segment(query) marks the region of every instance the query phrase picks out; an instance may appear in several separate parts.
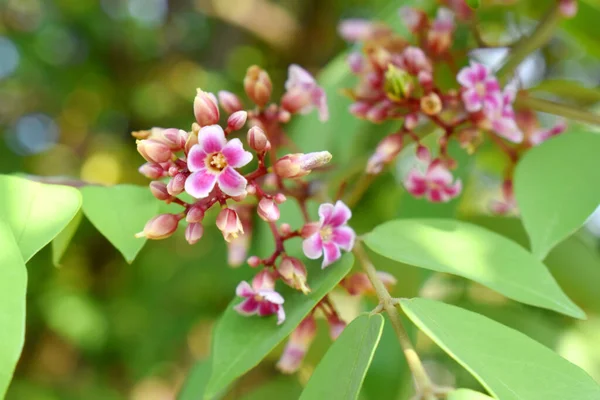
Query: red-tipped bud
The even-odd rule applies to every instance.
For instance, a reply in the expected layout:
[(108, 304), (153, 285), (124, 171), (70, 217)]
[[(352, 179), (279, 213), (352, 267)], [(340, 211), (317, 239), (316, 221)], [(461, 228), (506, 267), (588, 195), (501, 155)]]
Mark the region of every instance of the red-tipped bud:
[(169, 161), (172, 157), (172, 153), (169, 146), (156, 140), (150, 139), (146, 139), (137, 141), (137, 149), (140, 154), (148, 161), (157, 163), (161, 163)]
[(302, 238), (306, 239), (310, 237), (316, 233), (321, 229), (321, 225), (320, 222), (309, 222), (302, 226), (301, 230), (301, 234)]
[(252, 256), (247, 259), (247, 262), (249, 266), (254, 268), (260, 266), (262, 263), (261, 259), (257, 256)]
[(200, 126), (204, 126), (218, 124), (220, 116), (216, 97), (211, 93), (205, 92), (200, 89), (197, 89), (197, 94), (194, 100), (194, 114), (197, 121)]
[(369, 159), (367, 163), (366, 172), (370, 174), (376, 174), (380, 173), (384, 165), (391, 163), (401, 150), (403, 145), (402, 135), (398, 134), (393, 134), (384, 138), (378, 145), (374, 154)]
[(138, 170), (141, 174), (150, 179), (158, 179), (164, 176), (165, 175), (165, 171), (164, 170), (159, 164), (155, 163), (146, 163), (141, 166), (140, 166)]
[(249, 146), (254, 150), (258, 152), (262, 152), (267, 151), (272, 147), (266, 135), (262, 129), (257, 126), (253, 126), (248, 130), (247, 137), (247, 141)]
[(414, 113), (406, 116), (405, 119), (404, 124), (404, 128), (410, 131), (414, 130), (417, 126), (419, 122), (419, 119), (418, 114)]
[(183, 173), (179, 173), (173, 177), (168, 183), (166, 187), (169, 194), (173, 195), (171, 196), (176, 196), (180, 194), (184, 191), (185, 184), (186, 178), (187, 180), (187, 175)]
[(289, 154), (279, 159), (274, 165), (274, 172), (279, 176), (283, 178), (298, 178), (309, 174), (314, 169), (324, 166), (331, 160), (332, 156), (328, 151), (322, 151), (320, 152), (316, 152), (304, 154), (300, 153), (293, 154)]
[(148, 221), (145, 226), (143, 231), (135, 235), (136, 238), (144, 237), (155, 240), (167, 238), (175, 232), (178, 226), (179, 220), (178, 216), (173, 214), (161, 214)]
[(164, 182), (158, 181), (154, 181), (149, 184), (151, 194), (152, 192), (153, 196), (159, 200), (164, 201), (171, 199), (171, 195), (169, 193), (167, 189), (167, 187)]
[(280, 212), (278, 207), (274, 200), (265, 197), (260, 200), (258, 205), (257, 212), (260, 218), (268, 222), (272, 222), (277, 221), (280, 217)]
[(431, 156), (430, 152), (428, 148), (420, 144), (417, 146), (416, 153), (416, 157), (420, 160), (424, 162), (428, 162), (431, 160)]
[(198, 223), (202, 221), (204, 217), (205, 212), (203, 208), (197, 205), (193, 205), (188, 211), (186, 217), (186, 221), (189, 223)]
[(216, 224), (219, 230), (221, 230), (225, 240), (229, 242), (236, 238), (244, 233), (242, 223), (238, 215), (234, 210), (229, 208), (224, 208), (219, 214), (216, 221)]
[(283, 203), (287, 200), (286, 196), (282, 193), (278, 193), (274, 196), (274, 200), (277, 204), (281, 204)]
[(228, 129), (232, 131), (236, 131), (242, 129), (246, 123), (247, 119), (247, 112), (245, 111), (237, 111), (232, 114), (229, 117), (227, 121), (227, 125)]
[(204, 231), (202, 224), (198, 223), (190, 223), (186, 228), (185, 232), (185, 236), (186, 240), (190, 245), (194, 244), (198, 242), (202, 236)]
[(166, 129), (162, 131), (162, 138), (164, 142), (169, 146), (171, 150), (176, 151), (182, 150), (185, 146), (189, 135), (186, 131), (178, 129), (172, 128), (170, 129)]
[(289, 286), (306, 294), (310, 292), (310, 288), (306, 285), (307, 275), (307, 271), (303, 263), (299, 259), (291, 257), (284, 257), (277, 270), (282, 278)]
[(222, 108), (229, 114), (234, 113), (243, 109), (243, 105), (241, 101), (237, 95), (228, 91), (219, 91), (218, 96), (219, 102)]
[(251, 100), (260, 107), (263, 107), (269, 101), (272, 90), (272, 84), (268, 73), (259, 67), (254, 65), (249, 68), (244, 79), (244, 88), (246, 93)]

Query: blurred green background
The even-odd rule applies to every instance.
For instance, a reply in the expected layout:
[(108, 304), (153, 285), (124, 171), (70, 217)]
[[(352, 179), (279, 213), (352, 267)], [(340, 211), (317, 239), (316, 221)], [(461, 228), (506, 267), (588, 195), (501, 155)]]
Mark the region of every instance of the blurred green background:
[[(345, 17), (378, 15), (391, 4), (391, 15), (404, 2), (353, 0), (0, 0), (0, 173), (24, 172), (35, 175), (68, 177), (95, 184), (148, 183), (136, 170), (142, 162), (129, 132), (156, 126), (188, 129), (193, 120), (192, 103), (196, 88), (241, 92), (244, 73), (249, 65), (258, 64), (270, 72), (277, 96), (282, 90), (288, 64), (297, 63), (316, 73), (347, 46), (336, 35), (336, 22)], [(29, 278), (26, 346), (7, 398), (16, 400), (95, 399), (174, 400), (192, 366), (209, 355), (211, 327), (232, 298), (236, 283), (251, 276), (249, 268), (232, 269), (226, 266), (226, 246), (212, 227), (198, 245), (188, 246), (181, 234), (161, 242), (149, 242), (134, 263), (130, 266), (85, 218), (59, 267), (52, 267), (50, 249), (45, 249), (28, 264)], [(596, 238), (585, 229), (552, 251), (547, 263), (566, 293), (589, 313), (589, 321), (577, 322), (556, 314), (510, 302), (481, 287), (453, 277), (430, 273), (375, 257), (377, 268), (393, 271), (400, 281), (394, 295), (409, 297), (420, 293), (476, 310), (520, 330), (556, 350), (600, 380), (600, 350), (596, 344), (600, 331), (600, 261)], [(543, 55), (547, 65), (541, 78), (571, 74), (586, 84), (598, 82), (598, 44), (588, 39), (594, 28), (589, 12), (600, 13), (584, 1), (578, 22), (567, 22), (568, 38), (555, 41)], [(485, 147), (473, 162), (460, 165), (471, 177), (459, 209), (460, 216), (505, 234), (527, 246), (526, 237), (518, 220), (479, 216), (483, 203), (498, 194), (503, 160), (495, 151)], [(361, 232), (384, 220), (399, 216), (455, 216), (458, 201), (440, 207), (404, 197), (392, 171), (379, 179), (356, 210), (353, 225)], [(292, 398), (330, 343), (323, 328), (298, 376), (282, 379), (274, 369), (277, 351), (234, 386), (227, 398)], [(387, 328), (363, 390), (365, 399), (406, 399), (410, 390), (410, 380), (392, 333)], [(391, 128), (357, 123), (348, 113), (328, 127), (337, 148), (361, 148), (364, 161), (364, 143), (375, 144)], [(419, 335), (419, 344), (437, 382), (478, 388), (476, 382), (441, 351)], [(340, 78), (340, 62), (329, 68), (327, 78), (341, 89), (354, 81)], [(491, 11), (489, 34), (499, 36), (506, 19)], [(330, 90), (329, 105), (345, 112), (348, 102)], [(368, 307), (346, 299), (348, 316)], [(523, 6), (532, 16), (540, 12), (533, 0)], [(297, 140), (312, 146), (315, 132)], [(466, 44), (467, 31), (461, 31), (457, 42)], [(573, 39), (582, 38), (579, 45), (571, 45)]]

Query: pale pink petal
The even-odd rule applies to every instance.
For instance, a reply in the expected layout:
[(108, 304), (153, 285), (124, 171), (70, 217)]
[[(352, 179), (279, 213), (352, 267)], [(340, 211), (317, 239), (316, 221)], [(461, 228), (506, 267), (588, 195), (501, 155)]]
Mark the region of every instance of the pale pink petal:
[(251, 153), (244, 150), (242, 142), (238, 138), (234, 138), (227, 143), (222, 149), (222, 153), (226, 160), (228, 165), (235, 168), (239, 168), (244, 166), (250, 162), (253, 157)]
[(284, 373), (290, 374), (296, 372), (299, 368), (303, 360), (306, 353), (306, 348), (302, 347), (295, 343), (289, 341), (286, 345), (281, 357), (276, 365), (278, 369)]
[(331, 242), (323, 243), (324, 257), (321, 268), (325, 268), (333, 263), (338, 260), (341, 256), (341, 252), (337, 244)]
[(228, 165), (218, 176), (217, 179), (218, 184), (221, 191), (230, 196), (239, 196), (245, 193), (246, 188), (247, 184), (247, 180), (238, 172)]
[(335, 205), (329, 218), (324, 221), (324, 224), (330, 225), (335, 228), (344, 224), (351, 218), (352, 214), (351, 210), (345, 205), (342, 201), (338, 200)]
[(471, 67), (465, 67), (460, 70), (460, 71), (457, 76), (457, 80), (459, 84), (467, 88), (472, 87), (477, 83), (477, 75), (476, 75)]
[(221, 151), (221, 150), (225, 145), (227, 143), (223, 129), (218, 125), (210, 125), (201, 128), (198, 134), (198, 144), (203, 151), (208, 154)]
[(245, 281), (241, 281), (236, 288), (236, 295), (242, 297), (250, 297), (255, 295), (256, 293), (255, 292), (250, 285), (250, 284)]
[(347, 41), (351, 42), (355, 42), (363, 39), (371, 33), (373, 25), (369, 20), (363, 19), (348, 19), (342, 21), (338, 26), (338, 31), (341, 37)]
[(462, 92), (462, 96), (463, 102), (467, 111), (470, 112), (476, 112), (482, 109), (482, 99), (475, 89), (468, 89)]
[(334, 205), (330, 203), (324, 203), (319, 206), (318, 212), (320, 219), (320, 223), (324, 223), (330, 219), (333, 213), (334, 209)]
[(196, 145), (192, 146), (187, 156), (187, 165), (190, 172), (194, 172), (205, 168), (206, 164), (206, 159), (207, 155), (197, 143)]
[(267, 301), (274, 304), (279, 304), (279, 305), (284, 303), (284, 298), (277, 292), (273, 290), (262, 290), (257, 293), (261, 296)]
[(315, 233), (315, 234), (311, 236), (303, 241), (303, 251), (306, 256), (311, 259), (316, 259), (320, 258), (323, 252), (323, 246), (321, 237), (319, 233)]
[(523, 141), (524, 136), (522, 132), (518, 127), (514, 119), (508, 118), (496, 118), (492, 123), (492, 128), (496, 134), (510, 141), (515, 143), (519, 143)]
[(459, 195), (462, 190), (462, 181), (458, 178), (455, 183), (453, 185), (445, 187), (445, 193), (452, 198), (453, 198)]
[(300, 86), (304, 88), (309, 88), (317, 84), (316, 83), (315, 80), (311, 74), (303, 68), (296, 64), (291, 64), (288, 69), (288, 78), (285, 83), (285, 89), (289, 91), (292, 87)]
[(239, 313), (243, 315), (252, 315), (257, 313), (259, 306), (259, 302), (257, 301), (252, 297), (248, 298), (247, 298), (242, 302), (234, 307), (235, 310)]
[(427, 189), (427, 182), (421, 172), (414, 168), (408, 173), (406, 178), (404, 182), (404, 185), (407, 191), (416, 197), (421, 197), (426, 193)]
[(195, 198), (203, 198), (207, 197), (214, 187), (217, 177), (211, 173), (206, 169), (203, 168), (193, 173), (186, 179), (184, 188), (186, 192)]
[(319, 116), (319, 120), (323, 122), (327, 121), (329, 118), (329, 114), (326, 94), (324, 90), (320, 87), (316, 87), (313, 91), (313, 100), (314, 104), (317, 108)]
[(433, 162), (430, 166), (427, 172), (427, 180), (442, 186), (446, 186), (451, 184), (453, 180), (453, 177), (450, 171), (439, 162)]
[(345, 251), (351, 251), (354, 245), (354, 240), (355, 242), (356, 235), (353, 229), (347, 226), (341, 226), (333, 229), (332, 241)]

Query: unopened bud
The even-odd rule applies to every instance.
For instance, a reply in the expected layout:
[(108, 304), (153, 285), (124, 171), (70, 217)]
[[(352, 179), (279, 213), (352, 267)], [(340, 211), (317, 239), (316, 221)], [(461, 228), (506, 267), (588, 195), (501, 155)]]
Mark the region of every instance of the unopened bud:
[(277, 221), (280, 217), (280, 212), (278, 207), (274, 200), (263, 197), (260, 201), (257, 208), (257, 212), (260, 218), (268, 222), (272, 222)]
[[(185, 144), (184, 149), (186, 155), (195, 144), (198, 144), (198, 133), (199, 132), (194, 129), (193, 128), (189, 135)], [(195, 126), (191, 127), (194, 128), (194, 127)]]
[(217, 124), (219, 121), (220, 116), (216, 97), (211, 93), (205, 92), (200, 89), (197, 89), (197, 94), (194, 100), (194, 114), (197, 121), (200, 126), (205, 126)]
[(369, 159), (367, 163), (366, 172), (370, 174), (379, 174), (385, 165), (391, 163), (401, 150), (403, 146), (402, 134), (393, 134), (384, 138), (377, 146), (374, 154)]
[(202, 236), (204, 231), (202, 224), (198, 223), (191, 223), (186, 227), (185, 234), (185, 238), (187, 242), (191, 245), (192, 245), (198, 242)]
[(416, 151), (416, 155), (418, 159), (425, 162), (429, 162), (431, 158), (431, 156), (430, 152), (428, 148), (420, 144), (418, 144)]
[(249, 266), (254, 268), (260, 266), (262, 263), (261, 259), (257, 256), (252, 256), (247, 259), (247, 262)]
[(247, 141), (249, 146), (254, 150), (258, 152), (263, 152), (269, 150), (271, 146), (264, 131), (258, 126), (254, 126), (249, 129), (247, 136)]
[(183, 130), (173, 128), (169, 129), (165, 129), (162, 133), (162, 138), (165, 143), (169, 146), (171, 150), (176, 151), (182, 150), (185, 146), (186, 142), (188, 138), (188, 133)]
[(222, 108), (229, 114), (234, 113), (243, 109), (243, 105), (239, 97), (232, 93), (228, 91), (219, 91), (218, 96), (219, 102)]
[(164, 143), (155, 140), (149, 139), (142, 140), (137, 140), (137, 149), (140, 154), (148, 161), (157, 163), (161, 163), (169, 161), (172, 157), (172, 153), (169, 147)]
[(277, 204), (281, 204), (285, 202), (287, 200), (286, 196), (282, 193), (277, 193), (274, 198), (274, 199)]
[(310, 288), (306, 285), (307, 275), (307, 271), (303, 263), (299, 259), (291, 257), (284, 257), (277, 270), (285, 282), (291, 287), (295, 289), (300, 290), (305, 294), (310, 293)]
[(163, 168), (158, 164), (149, 162), (144, 164), (138, 168), (138, 170), (141, 174), (150, 179), (158, 179), (164, 176), (165, 172)]
[(280, 225), (280, 233), (283, 235), (287, 235), (291, 233), (292, 231), (291, 227), (288, 223), (284, 223)]
[(322, 151), (320, 152), (316, 152), (304, 154), (302, 153), (289, 154), (279, 159), (274, 165), (274, 172), (279, 176), (283, 178), (298, 178), (309, 174), (314, 169), (324, 166), (331, 160), (332, 156), (328, 151)]
[(143, 231), (135, 235), (136, 238), (146, 237), (146, 238), (155, 240), (167, 238), (175, 232), (178, 226), (179, 220), (178, 216), (173, 214), (161, 214), (148, 221), (145, 226)]
[(574, 17), (577, 13), (578, 7), (577, 0), (559, 0), (559, 10), (561, 15), (565, 18), (570, 18)]
[(185, 182), (187, 178), (187, 175), (183, 173), (179, 173), (173, 177), (168, 183), (166, 187), (168, 191), (172, 196), (176, 196), (180, 194), (184, 191), (185, 186)]
[(268, 73), (259, 67), (254, 65), (249, 68), (244, 79), (244, 88), (246, 93), (251, 100), (260, 107), (263, 107), (269, 101), (272, 90), (272, 84)]
[(224, 208), (219, 214), (216, 221), (216, 224), (219, 230), (221, 230), (225, 240), (228, 242), (236, 238), (244, 233), (242, 223), (238, 215), (234, 210), (229, 208)]
[(318, 222), (309, 222), (304, 225), (301, 229), (301, 237), (305, 239), (309, 238), (320, 230), (321, 226), (322, 225)]
[(291, 119), (291, 113), (285, 110), (280, 110), (278, 114), (278, 121), (283, 124), (284, 124), (288, 123)]
[(189, 209), (186, 216), (186, 221), (189, 223), (197, 223), (202, 221), (204, 217), (205, 212), (203, 208), (198, 205), (195, 205), (190, 208)]
[(236, 131), (242, 129), (246, 123), (247, 119), (247, 112), (245, 111), (237, 111), (232, 114), (229, 117), (227, 121), (227, 125), (228, 129), (232, 131)]
[(417, 113), (412, 113), (414, 114), (408, 114), (405, 118), (404, 124), (404, 128), (410, 131), (414, 130), (417, 126), (419, 122), (419, 117)]
[(414, 85), (411, 77), (405, 70), (398, 68), (392, 64), (389, 64), (385, 76), (384, 89), (389, 98), (393, 100), (400, 100), (409, 96), (412, 92)]
[(442, 110), (442, 103), (440, 97), (436, 93), (432, 92), (422, 97), (420, 103), (421, 110), (428, 115), (435, 115), (439, 114)]
[(149, 186), (150, 190), (154, 197), (158, 199), (158, 200), (165, 201), (171, 199), (171, 195), (169, 193), (167, 189), (167, 187), (164, 182), (158, 181), (152, 181)]

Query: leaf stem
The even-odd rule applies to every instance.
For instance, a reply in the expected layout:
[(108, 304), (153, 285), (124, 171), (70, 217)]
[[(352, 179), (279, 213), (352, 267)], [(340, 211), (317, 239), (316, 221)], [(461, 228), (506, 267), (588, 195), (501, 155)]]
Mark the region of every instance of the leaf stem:
[(588, 111), (583, 109), (573, 107), (553, 101), (542, 99), (520, 94), (517, 98), (515, 104), (518, 107), (529, 108), (538, 111), (552, 114), (564, 117), (569, 119), (591, 124), (600, 125), (600, 115)]

